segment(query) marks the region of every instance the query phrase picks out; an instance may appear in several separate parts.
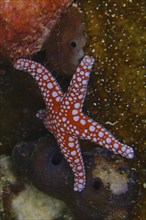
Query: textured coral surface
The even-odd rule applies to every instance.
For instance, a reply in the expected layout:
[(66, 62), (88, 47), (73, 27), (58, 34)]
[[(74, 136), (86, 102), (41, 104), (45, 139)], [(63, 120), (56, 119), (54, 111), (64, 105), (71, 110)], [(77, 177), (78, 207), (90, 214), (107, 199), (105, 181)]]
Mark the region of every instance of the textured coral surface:
[(63, 72), (67, 74), (72, 74), (76, 69), (79, 63), (79, 59), (83, 57), (84, 53), (83, 48), (85, 45), (86, 39), (85, 41), (84, 26), (83, 20), (84, 18), (84, 13), (81, 13), (77, 7), (70, 7), (70, 8), (62, 17), (51, 33), (50, 36), (45, 43), (47, 58), (47, 65), (48, 69), (58, 72)]
[(61, 13), (65, 11), (65, 10), (70, 4), (73, 0), (18, 0), (20, 1), (14, 0), (9, 1), (5, 0), (0, 2), (0, 29), (1, 33), (0, 44), (0, 53), (1, 59), (7, 57), (12, 59), (16, 59), (19, 57), (25, 57), (34, 53), (41, 49), (42, 44), (54, 26)]
[[(77, 2), (85, 15), (85, 24), (87, 39), (86, 53), (88, 53), (96, 58), (95, 64), (88, 88), (88, 92), (85, 103), (84, 112), (97, 121), (102, 124), (122, 141), (128, 144), (135, 149), (135, 158), (127, 164), (131, 165), (132, 169), (137, 171), (139, 175), (138, 183), (140, 187), (138, 200), (133, 201), (136, 209), (130, 210), (131, 219), (136, 220), (144, 220), (145, 210), (143, 203), (144, 199), (144, 189), (145, 185), (144, 172), (144, 152), (145, 130), (144, 126), (145, 116), (145, 108), (144, 101), (145, 97), (144, 82), (144, 64), (145, 66), (144, 53), (144, 28), (145, 24), (144, 19), (145, 10), (144, 1), (140, 0), (136, 2), (131, 0), (115, 0), (111, 1), (91, 0), (78, 0)], [(1, 129), (0, 127), (1, 137), (1, 149), (3, 153), (10, 153), (11, 149), (17, 142), (30, 139), (35, 139), (46, 132), (39, 120), (35, 118), (35, 114), (39, 109), (44, 107), (41, 99), (32, 79), (26, 74), (14, 71), (9, 69), (5, 86), (6, 91), (1, 97), (0, 102)], [(88, 143), (84, 143), (82, 147), (82, 151), (95, 147)], [(65, 76), (62, 81), (66, 82)], [(58, 74), (60, 73), (58, 69)]]
[[(138, 212), (143, 212), (144, 208), (139, 208), (143, 202), (144, 188), (144, 174), (145, 170), (144, 159), (144, 153), (146, 149), (145, 134), (146, 133), (145, 124), (146, 111), (145, 106), (145, 80), (144, 76), (145, 72), (145, 59), (144, 48), (146, 36), (145, 35), (145, 5), (143, 0), (135, 2), (131, 0), (115, 0), (111, 1), (79, 0), (79, 4), (84, 11), (86, 20), (85, 21), (89, 43), (87, 49), (93, 55), (97, 58), (95, 65), (94, 73), (91, 76), (91, 87), (86, 102), (89, 114), (101, 123), (104, 122), (105, 126), (125, 140), (129, 144), (134, 147), (136, 156), (132, 162), (132, 166), (136, 169), (140, 175), (141, 197), (137, 203)], [(130, 219), (143, 219), (144, 215), (142, 216), (134, 210), (130, 213), (135, 213)]]

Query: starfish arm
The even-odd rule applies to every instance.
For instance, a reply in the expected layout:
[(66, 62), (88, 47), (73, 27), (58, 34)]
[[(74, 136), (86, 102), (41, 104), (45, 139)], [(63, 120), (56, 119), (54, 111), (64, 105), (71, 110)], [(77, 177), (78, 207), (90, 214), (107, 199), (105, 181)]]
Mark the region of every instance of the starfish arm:
[(89, 81), (90, 72), (92, 68), (94, 61), (95, 60), (87, 55), (86, 55), (81, 62), (76, 71), (70, 83), (70, 85), (67, 92), (64, 96), (62, 104), (62, 106), (69, 102), (70, 104), (70, 106), (72, 106), (76, 103), (80, 104), (82, 106), (84, 101), (87, 89), (88, 79)]
[(35, 80), (40, 89), (44, 100), (46, 105), (46, 107), (53, 108), (51, 109), (55, 108), (55, 105), (62, 99), (63, 95), (62, 91), (60, 87), (50, 72), (44, 67), (40, 64), (36, 62), (25, 59), (20, 59), (15, 63), (14, 67), (19, 70), (22, 70), (26, 72), (29, 72), (31, 75)]
[(56, 135), (60, 134), (57, 138), (57, 140), (60, 146), (61, 150), (62, 153), (69, 164), (71, 168), (74, 175), (74, 191), (78, 191), (81, 192), (85, 187), (86, 181), (85, 170), (83, 161), (79, 144), (78, 139), (71, 136), (71, 135), (63, 133), (59, 133)]
[(103, 147), (107, 148), (107, 149), (112, 151), (117, 154), (121, 154), (120, 155), (129, 159), (132, 159), (134, 155), (134, 150), (130, 147), (129, 146), (119, 142), (107, 129), (103, 127), (99, 124), (86, 116), (83, 116), (82, 120), (86, 121), (86, 125), (82, 128), (81, 139), (87, 139), (96, 143)]

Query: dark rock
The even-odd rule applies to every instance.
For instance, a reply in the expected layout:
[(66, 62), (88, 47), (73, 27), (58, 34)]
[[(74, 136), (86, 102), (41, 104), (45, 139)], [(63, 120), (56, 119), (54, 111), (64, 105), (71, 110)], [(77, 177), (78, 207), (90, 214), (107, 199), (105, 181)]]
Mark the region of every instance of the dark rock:
[[(40, 190), (51, 196), (64, 201), (69, 207), (75, 216), (75, 219), (97, 220), (114, 219), (128, 219), (128, 209), (132, 207), (131, 201), (135, 195), (136, 187), (136, 181), (135, 183), (136, 176), (133, 175), (132, 179), (128, 177), (131, 171), (125, 162), (121, 158), (117, 157), (117, 159), (113, 161), (108, 161), (102, 156), (101, 152), (94, 151), (89, 153), (88, 152), (83, 154), (86, 170), (87, 182), (85, 190), (82, 192), (74, 192), (73, 187), (73, 176), (70, 167), (63, 157), (58, 146), (56, 141), (52, 135), (49, 135), (34, 142), (26, 143), (20, 143), (14, 148), (12, 156), (15, 167), (21, 176), (26, 177)], [(121, 168), (127, 171), (121, 173)], [(113, 218), (115, 212), (116, 213), (114, 218)]]

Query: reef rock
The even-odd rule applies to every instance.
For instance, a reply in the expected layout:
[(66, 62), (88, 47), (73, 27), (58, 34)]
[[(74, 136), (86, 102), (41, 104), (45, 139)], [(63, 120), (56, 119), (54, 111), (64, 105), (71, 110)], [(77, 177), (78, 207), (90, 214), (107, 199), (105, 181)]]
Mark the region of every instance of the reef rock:
[(53, 30), (50, 35), (47, 39), (44, 46), (46, 49), (46, 56), (47, 56), (46, 60), (48, 69), (52, 71), (52, 70), (59, 73), (62, 72), (68, 74), (72, 74), (76, 69), (79, 64), (79, 59), (83, 57), (84, 55), (83, 48), (85, 45), (86, 40), (84, 30), (84, 14), (76, 7), (72, 7), (65, 13), (64, 13), (62, 17)]
[(107, 151), (97, 151), (87, 152), (83, 154), (84, 163), (87, 175), (87, 181), (85, 190), (82, 192), (74, 192), (73, 187), (73, 176), (70, 168), (61, 153), (56, 141), (52, 135), (49, 135), (34, 142), (24, 143), (25, 142), (19, 144), (14, 148), (12, 158), (16, 169), (21, 176), (28, 179), (39, 189), (48, 195), (64, 201), (72, 211), (76, 219), (93, 220), (97, 219), (104, 220), (108, 219), (117, 220), (122, 220), (129, 219), (128, 209), (133, 207), (131, 201), (135, 199), (136, 183), (136, 177), (133, 172), (123, 160)]
[(0, 28), (1, 32), (0, 45), (0, 54), (2, 61), (6, 58), (11, 60), (15, 60), (21, 57), (26, 57), (31, 55), (35, 53), (40, 50), (44, 41), (49, 34), (53, 28), (57, 21), (60, 16), (72, 2), (72, 0), (56, 0), (52, 1), (44, 0), (18, 0), (20, 1), (13, 0), (9, 1), (5, 0), (0, 2)]
[(0, 160), (0, 172), (1, 176), (0, 181), (1, 190), (0, 199), (0, 211), (1, 209), (0, 218), (1, 220), (12, 219), (20, 220), (33, 219), (40, 219), (45, 220), (43, 219), (52, 220), (57, 219), (72, 220), (71, 215), (68, 211), (67, 207), (66, 206), (63, 202), (56, 199), (48, 196), (38, 190), (33, 186), (23, 181), (23, 182), (18, 178), (17, 177), (12, 167), (12, 162), (9, 156), (3, 155), (1, 155)]

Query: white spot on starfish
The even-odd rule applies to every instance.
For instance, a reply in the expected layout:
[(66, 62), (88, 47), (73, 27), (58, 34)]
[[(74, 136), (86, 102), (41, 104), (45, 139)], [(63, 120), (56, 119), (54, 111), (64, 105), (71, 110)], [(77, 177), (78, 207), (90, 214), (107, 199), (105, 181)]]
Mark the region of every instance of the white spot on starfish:
[(91, 125), (89, 128), (90, 131), (93, 132), (94, 132), (96, 128), (95, 127)]
[(37, 71), (38, 73), (42, 73), (42, 69), (40, 68), (38, 68)]
[(52, 89), (53, 88), (53, 84), (52, 83), (48, 83), (47, 86), (48, 89)]
[(72, 156), (76, 156), (76, 151), (72, 151), (71, 154)]
[(46, 80), (48, 79), (48, 75), (44, 74), (46, 75), (43, 75), (43, 79)]

